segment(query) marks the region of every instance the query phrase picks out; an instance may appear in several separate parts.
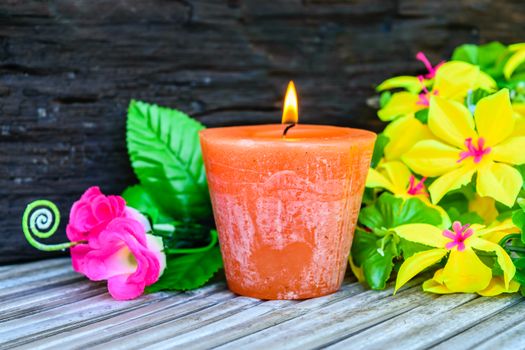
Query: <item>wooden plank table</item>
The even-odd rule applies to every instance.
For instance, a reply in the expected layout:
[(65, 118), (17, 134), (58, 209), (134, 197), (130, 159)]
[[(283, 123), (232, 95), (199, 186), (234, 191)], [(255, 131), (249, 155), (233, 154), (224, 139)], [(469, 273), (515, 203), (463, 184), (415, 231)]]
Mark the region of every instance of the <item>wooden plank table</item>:
[(477, 348), (482, 349), (510, 348), (514, 349), (525, 348), (525, 300), (517, 295), (485, 298), (469, 294), (439, 296), (423, 293), (418, 280), (406, 286), (396, 296), (392, 296), (392, 288), (380, 292), (367, 290), (349, 277), (339, 292), (325, 297), (301, 301), (266, 301), (238, 296), (228, 291), (224, 282), (216, 282), (198, 290), (184, 293), (164, 292), (146, 295), (132, 301), (114, 301), (106, 292), (105, 284), (91, 282), (71, 270), (69, 258), (59, 258), (50, 260), (0, 267), (0, 349), (175, 349), (302, 349), (418, 349), (422, 348), (445, 349)]

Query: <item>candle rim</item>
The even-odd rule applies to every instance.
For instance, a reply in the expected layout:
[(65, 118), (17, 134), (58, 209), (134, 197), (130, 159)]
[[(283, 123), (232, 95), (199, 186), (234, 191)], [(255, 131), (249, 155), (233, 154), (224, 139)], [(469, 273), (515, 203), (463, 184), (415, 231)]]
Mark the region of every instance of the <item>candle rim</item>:
[[(298, 124), (288, 132), (287, 137), (282, 137), (283, 128), (287, 125), (279, 124), (259, 124), (257, 125), (229, 126), (209, 128), (200, 131), (200, 137), (204, 139), (209, 139), (210, 137), (216, 141), (220, 140), (224, 142), (237, 142), (248, 141), (256, 143), (273, 143), (277, 142), (300, 143), (309, 143), (318, 142), (325, 143), (338, 142), (345, 140), (355, 142), (368, 142), (375, 139), (377, 135), (374, 132), (362, 129), (328, 125), (314, 124)], [(304, 136), (304, 133), (312, 132), (317, 130), (339, 132), (339, 134), (327, 136)], [(235, 130), (241, 133), (232, 134), (230, 130)], [(303, 136), (295, 137), (298, 133)]]

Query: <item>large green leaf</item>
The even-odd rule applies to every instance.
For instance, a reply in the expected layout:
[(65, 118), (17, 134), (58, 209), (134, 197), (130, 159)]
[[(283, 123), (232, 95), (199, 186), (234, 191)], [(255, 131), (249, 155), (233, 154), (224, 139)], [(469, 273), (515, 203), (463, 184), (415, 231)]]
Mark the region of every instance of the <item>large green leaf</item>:
[(132, 166), (142, 186), (153, 199), (168, 214), (177, 219), (207, 221), (211, 216), (211, 207), (200, 147), (198, 132), (204, 128), (200, 123), (179, 111), (137, 101), (131, 101), (128, 111), (127, 130), (127, 145)]
[(358, 228), (356, 229), (351, 251), (351, 255), (355, 265), (361, 267), (363, 271), (365, 279), (369, 286), (373, 289), (384, 289), (392, 271), (393, 263), (393, 259), (396, 255), (394, 242), (390, 241), (386, 244), (380, 255), (378, 248), (382, 242), (374, 233), (365, 231)]
[(411, 244), (411, 242), (405, 242), (398, 237), (392, 229), (400, 225), (412, 223), (426, 223), (434, 225), (442, 224), (442, 217), (438, 211), (428, 206), (416, 197), (405, 200), (396, 197), (388, 193), (383, 193), (374, 204), (363, 209), (359, 216), (359, 223), (368, 228), (370, 232), (357, 228), (351, 251), (351, 255), (355, 264), (363, 269), (365, 280), (372, 289), (384, 289), (391, 275), (395, 260), (402, 255), (406, 258), (418, 251), (425, 250), (430, 248), (423, 245)]
[(503, 76), (503, 68), (508, 56), (508, 51), (506, 46), (498, 42), (491, 42), (483, 45), (465, 44), (460, 46), (455, 49), (452, 56), (452, 60), (464, 61), (478, 66), (485, 72), (497, 80)]
[(168, 216), (160, 206), (155, 201), (153, 197), (147, 192), (143, 186), (139, 185), (135, 185), (127, 188), (125, 190), (122, 194), (122, 196), (125, 200), (127, 205), (136, 209), (140, 212), (146, 215), (151, 219), (154, 224), (161, 222), (169, 221), (170, 220)]
[(393, 258), (396, 256), (394, 243), (388, 242), (385, 247), (382, 254), (376, 253), (372, 255), (366, 260), (364, 262), (361, 267), (362, 267), (365, 279), (370, 287), (375, 290), (381, 290), (386, 287), (386, 283), (389, 279), (394, 265)]
[(416, 198), (412, 198), (405, 200), (396, 197), (388, 193), (384, 193), (378, 199), (374, 205), (364, 208), (359, 215), (359, 222), (363, 225), (371, 229), (390, 229), (404, 224), (415, 223), (426, 223), (434, 225), (438, 225), (442, 223), (442, 218), (440, 214), (437, 210), (430, 207), (420, 200)]
[(416, 253), (426, 250), (433, 249), (433, 247), (410, 241), (404, 239), (400, 239), (400, 241), (398, 245), (399, 248), (402, 252), (403, 257), (405, 260), (407, 259)]
[(162, 290), (190, 290), (198, 288), (202, 286), (211, 279), (216, 272), (222, 267), (222, 260), (220, 251), (218, 246), (216, 246), (207, 251), (198, 253), (176, 256), (171, 256), (168, 260), (166, 270), (158, 281), (147, 289), (148, 292), (154, 292)]
[(371, 256), (378, 252), (377, 251), (376, 243), (378, 238), (371, 232), (367, 232), (359, 228), (357, 228), (354, 233), (354, 237), (351, 249), (351, 255), (354, 261), (357, 266), (362, 266), (364, 262)]

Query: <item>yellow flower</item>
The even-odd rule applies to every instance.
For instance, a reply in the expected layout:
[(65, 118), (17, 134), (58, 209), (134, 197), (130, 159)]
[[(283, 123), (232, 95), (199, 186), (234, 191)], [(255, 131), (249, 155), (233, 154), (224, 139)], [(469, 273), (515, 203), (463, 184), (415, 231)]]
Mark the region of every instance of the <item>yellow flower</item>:
[[(432, 90), (427, 89), (428, 81), (421, 76), (419, 78), (421, 86), (418, 92), (413, 86), (413, 81), (409, 85), (409, 91), (403, 91), (393, 94), (391, 98), (383, 108), (378, 111), (378, 117), (383, 121), (390, 121), (403, 116), (412, 115), (419, 111), (428, 107), (432, 96), (439, 96), (446, 99), (463, 100), (469, 91), (481, 88), (488, 90), (493, 90), (496, 86), (495, 81), (488, 75), (480, 71), (479, 67), (465, 62), (455, 61), (451, 61), (443, 64), (436, 71)], [(391, 87), (395, 84), (388, 80), (379, 86), (382, 88)], [(407, 76), (403, 78), (407, 81)]]
[(403, 199), (414, 198), (414, 197), (419, 199), (429, 206), (439, 211), (443, 221), (443, 227), (450, 227), (450, 220), (448, 215), (444, 209), (431, 203), (428, 197), (428, 193), (424, 184), (426, 178), (418, 179), (412, 174), (406, 165), (399, 161), (392, 161), (380, 164), (376, 169), (370, 168), (368, 174), (366, 183), (366, 187), (371, 188), (382, 188)]
[[(520, 287), (517, 282), (512, 281), (516, 269), (510, 257), (501, 246), (486, 239), (487, 230), (482, 225), (463, 225), (457, 221), (452, 224), (452, 230), (444, 230), (428, 224), (408, 224), (393, 228), (398, 236), (409, 241), (426, 245), (435, 248), (419, 252), (406, 259), (400, 267), (396, 281), (396, 291), (416, 275), (440, 261), (448, 255), (444, 268), (437, 270), (433, 278), (422, 284), (425, 291), (437, 293), (452, 293), (461, 292), (470, 293), (474, 292), (483, 295), (495, 295), (504, 292), (515, 292)], [(492, 270), (480, 260), (474, 250), (495, 253), (497, 261), (503, 272), (503, 278), (492, 276)], [(489, 233), (493, 233), (493, 228)]]
[(433, 138), (433, 135), (427, 125), (424, 124), (413, 116), (406, 116), (398, 119), (389, 124), (382, 133), (390, 139), (384, 150), (384, 157), (386, 161), (400, 160), (402, 155), (406, 153), (409, 150), (419, 141)]
[(498, 243), (506, 236), (510, 234), (517, 233), (521, 232), (519, 228), (514, 224), (511, 217), (500, 222), (495, 221), (491, 224), (483, 229), (483, 238), (490, 241), (494, 243)]
[(366, 183), (366, 187), (373, 188), (383, 188), (400, 197), (415, 197), (428, 200), (428, 194), (424, 185), (425, 178), (419, 180), (414, 177), (406, 165), (399, 161), (384, 162), (376, 168), (378, 169), (370, 169), (368, 175)]
[(505, 65), (503, 70), (505, 78), (508, 80), (514, 72), (521, 64), (525, 62), (525, 43), (514, 44), (509, 46), (509, 51), (513, 52), (512, 56), (508, 60)]
[(525, 164), (525, 152), (521, 152), (525, 147), (525, 136), (514, 136), (515, 121), (507, 89), (502, 89), (497, 93), (481, 99), (476, 106), (474, 117), (464, 105), (438, 97), (431, 98), (428, 125), (431, 131), (440, 140), (424, 140), (417, 143), (401, 158), (416, 173), (429, 177), (439, 177), (428, 187), (433, 202), (438, 203), (445, 194), (470, 182), (474, 174), (477, 173), (477, 193), (481, 196), (488, 196), (510, 207), (514, 204), (523, 182), (521, 173), (510, 165)]
[(398, 76), (396, 77), (390, 78), (384, 81), (378, 86), (377, 86), (376, 90), (380, 92), (383, 91), (398, 88), (402, 88), (414, 94), (416, 94), (420, 92), (422, 88), (421, 81), (418, 77), (412, 76)]

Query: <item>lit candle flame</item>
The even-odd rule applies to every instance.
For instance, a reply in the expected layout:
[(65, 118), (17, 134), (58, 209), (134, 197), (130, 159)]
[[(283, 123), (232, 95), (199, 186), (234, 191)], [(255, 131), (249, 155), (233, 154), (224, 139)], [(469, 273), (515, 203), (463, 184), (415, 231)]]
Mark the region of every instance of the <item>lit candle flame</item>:
[(288, 85), (287, 91), (285, 97), (283, 109), (282, 120), (282, 124), (294, 124), (298, 123), (298, 108), (297, 95), (294, 83), (291, 80)]

